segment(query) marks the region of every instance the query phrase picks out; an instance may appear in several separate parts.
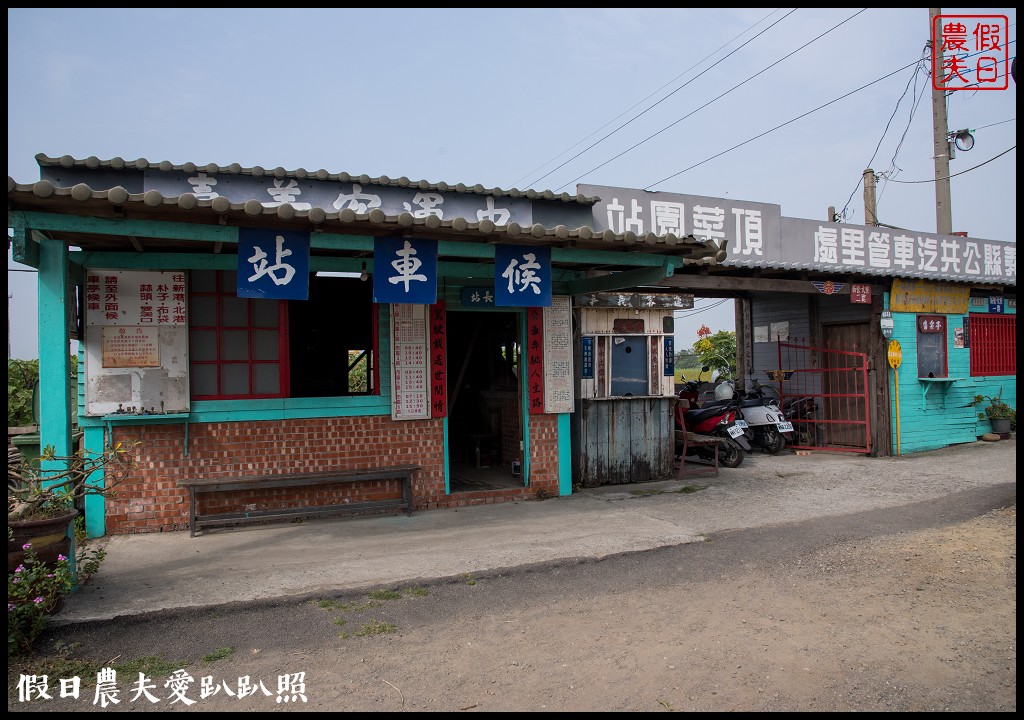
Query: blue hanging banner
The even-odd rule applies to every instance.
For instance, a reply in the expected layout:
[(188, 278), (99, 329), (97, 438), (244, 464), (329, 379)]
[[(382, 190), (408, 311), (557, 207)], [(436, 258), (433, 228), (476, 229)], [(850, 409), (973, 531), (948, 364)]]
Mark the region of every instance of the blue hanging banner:
[(674, 376), (674, 337), (670, 335), (666, 335), (664, 338), (664, 371), (663, 373), (665, 377)]
[(495, 305), (509, 307), (550, 307), (552, 303), (551, 252), (550, 247), (541, 247), (510, 245), (496, 245), (495, 250)]
[(308, 233), (247, 228), (238, 228), (237, 297), (283, 300), (308, 300), (310, 240)]
[(374, 253), (373, 294), (375, 303), (396, 303), (433, 305), (437, 300), (437, 240), (428, 239), (374, 238)]

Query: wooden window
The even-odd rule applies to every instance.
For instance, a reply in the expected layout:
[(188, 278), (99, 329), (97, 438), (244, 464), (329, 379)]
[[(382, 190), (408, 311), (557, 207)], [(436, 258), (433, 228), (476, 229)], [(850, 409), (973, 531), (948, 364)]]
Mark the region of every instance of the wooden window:
[(972, 376), (1016, 375), (1016, 315), (980, 314), (971, 314), (969, 324), (970, 372)]
[(917, 315), (917, 343), (918, 377), (923, 378), (948, 378), (946, 318), (941, 315)]
[(372, 301), (372, 284), (355, 278), (320, 277), (310, 275), (309, 300), (296, 301), (238, 298), (235, 271), (191, 271), (190, 288), (190, 367), (191, 397), (198, 400), (297, 397), (324, 397), (379, 394), (377, 355), (376, 306)]

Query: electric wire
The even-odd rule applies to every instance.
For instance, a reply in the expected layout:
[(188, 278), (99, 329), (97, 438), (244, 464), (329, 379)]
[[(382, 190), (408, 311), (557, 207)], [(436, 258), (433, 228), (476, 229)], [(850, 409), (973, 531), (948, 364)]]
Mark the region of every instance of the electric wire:
[(829, 106), (834, 104), (916, 65), (920, 61), (916, 60), (891, 72), (812, 109), (789, 120), (718, 153), (673, 174), (649, 184), (642, 189), (648, 190), (652, 187), (680, 175), (748, 144)]
[(542, 180), (567, 165), (623, 128), (656, 107), (724, 61), (793, 14), (798, 9), (794, 9), (773, 23), (753, 37), (746, 41), (701, 72), (646, 109), (601, 138), (553, 169), (528, 184), (533, 187)]
[(519, 183), (535, 173), (540, 171), (549, 164), (557, 160), (613, 123), (665, 89), (723, 49), (764, 22), (769, 18), (779, 12), (780, 8), (777, 8), (723, 44), (658, 88), (586, 136), (541, 165), (527, 173), (510, 184), (510, 187), (518, 187)]
[[(916, 81), (925, 57), (925, 53), (927, 48), (923, 48), (917, 65), (908, 80), (902, 93), (898, 99), (894, 108), (877, 143), (873, 153), (870, 159), (864, 167), (871, 168), (880, 148), (903, 101), (911, 87), (911, 84)], [(849, 197), (839, 214), (840, 217), (845, 219), (847, 210), (855, 194), (863, 181), (863, 174), (862, 174), (851, 192)]]
[(864, 8), (825, 31), (781, 58), (768, 65), (759, 71), (680, 118), (593, 168), (559, 187), (556, 192), (592, 173), (653, 139), (683, 121), (771, 69), (776, 67), (789, 58), (856, 17), (868, 9)]
[[(883, 183), (875, 203), (877, 222), (878, 207), (883, 197), (888, 186), (888, 179), (897, 175), (902, 169), (897, 166), (896, 161), (900, 151), (906, 138), (917, 110), (928, 86), (928, 83), (922, 83), (919, 94), (915, 88), (914, 92), (916, 99), (912, 106), (906, 125), (891, 159), (887, 170), (879, 175), (883, 178)], [(926, 68), (924, 72), (926, 79), (930, 76)], [(915, 86), (917, 82), (917, 75), (915, 75)]]
[(891, 182), (906, 184), (915, 184), (935, 182), (939, 180), (944, 180), (959, 176), (979, 168), (1016, 149), (1016, 144), (989, 159), (971, 168), (940, 178), (911, 181), (904, 181), (892, 179)]

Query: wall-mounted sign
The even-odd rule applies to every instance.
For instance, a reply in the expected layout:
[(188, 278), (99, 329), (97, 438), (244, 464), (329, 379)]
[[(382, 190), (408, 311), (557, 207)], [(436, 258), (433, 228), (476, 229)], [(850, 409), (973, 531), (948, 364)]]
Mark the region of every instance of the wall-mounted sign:
[(789, 321), (782, 321), (780, 322), (774, 322), (770, 323), (770, 340), (773, 342), (784, 342), (789, 340)]
[(544, 369), (543, 365), (544, 351), (544, 341), (543, 336), (544, 328), (542, 308), (530, 306), (527, 310), (527, 336), (526, 340), (527, 378), (527, 388), (529, 399), (529, 413), (534, 414), (542, 414), (544, 410)]
[(618, 307), (640, 309), (653, 308), (690, 309), (694, 308), (694, 294), (653, 293), (619, 293), (608, 292), (604, 293), (584, 293), (573, 297), (575, 307), (596, 307), (601, 308)]
[(446, 305), (444, 301), (439, 301), (429, 308), (430, 326), (430, 376), (429, 380), (431, 387), (431, 417), (444, 417), (447, 413), (446, 373)]
[(310, 242), (308, 233), (249, 228), (238, 228), (237, 297), (283, 300), (308, 300)]
[(495, 305), (505, 307), (550, 307), (552, 302), (551, 251), (549, 247), (540, 247), (513, 245), (496, 245), (495, 250)]
[(906, 280), (897, 278), (893, 280), (890, 299), (890, 310), (898, 312), (961, 314), (967, 312), (970, 288), (966, 286), (960, 286), (923, 280)]
[(543, 308), (544, 380), (544, 412), (549, 413), (569, 413), (573, 411), (574, 398), (573, 384), (572, 311), (570, 298), (565, 296), (553, 297), (551, 307)]
[(583, 337), (581, 340), (581, 377), (585, 379), (593, 379), (594, 375), (594, 337)]
[(431, 305), (437, 301), (437, 241), (430, 239), (411, 239), (387, 237), (374, 239), (374, 259), (373, 290), (374, 302)]
[(615, 318), (613, 321), (613, 332), (617, 334), (643, 334), (645, 325), (643, 318)]
[(674, 376), (674, 338), (669, 335), (664, 337), (664, 376), (669, 377)]
[(495, 303), (494, 287), (464, 287), (460, 293), (461, 302), (464, 307), (493, 307)]
[(989, 313), (1003, 314), (1004, 310), (1004, 300), (1003, 296), (989, 296), (988, 303), (988, 307)]
[(392, 386), (392, 418), (396, 420), (425, 419), (431, 417), (431, 385), (429, 375), (430, 370), (428, 345), (427, 306), (418, 304), (393, 304), (391, 308)]
[(812, 281), (812, 283), (819, 293), (830, 295), (838, 294), (845, 286), (845, 283), (836, 283), (832, 281)]
[(85, 276), (85, 304), (87, 325), (124, 326), (185, 326), (187, 319), (186, 272), (133, 271), (89, 269)]
[(852, 283), (850, 289), (850, 299), (851, 303), (868, 304), (872, 303), (871, 294), (871, 284)]
[(964, 348), (970, 348), (970, 316), (963, 316), (962, 320), (963, 336)]
[(887, 310), (881, 312), (880, 326), (881, 332), (884, 338), (887, 339), (891, 338), (894, 331), (894, 320), (891, 312)]
[(922, 333), (934, 333), (945, 332), (945, 317), (922, 315), (917, 318), (918, 331)]
[(158, 327), (111, 327), (102, 327), (102, 368), (129, 368), (160, 367)]

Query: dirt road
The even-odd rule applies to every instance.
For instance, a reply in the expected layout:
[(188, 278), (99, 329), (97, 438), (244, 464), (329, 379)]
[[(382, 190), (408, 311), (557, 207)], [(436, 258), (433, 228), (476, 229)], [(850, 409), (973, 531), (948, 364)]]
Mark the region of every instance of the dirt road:
[[(210, 611), (65, 628), (47, 637), (44, 655), (9, 667), (9, 710), (205, 711), (270, 710), (397, 711), (1016, 711), (1016, 536), (1015, 494), (1011, 505), (949, 524), (948, 519), (961, 501), (955, 497), (917, 509), (935, 519), (908, 524), (904, 507), (720, 535), (701, 542), (568, 565), (544, 565), (509, 573), (459, 577), (424, 587), (396, 587), (393, 591)], [(102, 665), (117, 668), (118, 704), (96, 701), (95, 673)], [(19, 702), (19, 679), (46, 673), (52, 698)], [(60, 678), (83, 677), (79, 698), (60, 698)], [(156, 702), (134, 697), (140, 669), (148, 676)], [(256, 694), (239, 698), (240, 679), (246, 677)], [(176, 687), (168, 678), (188, 674)]]

